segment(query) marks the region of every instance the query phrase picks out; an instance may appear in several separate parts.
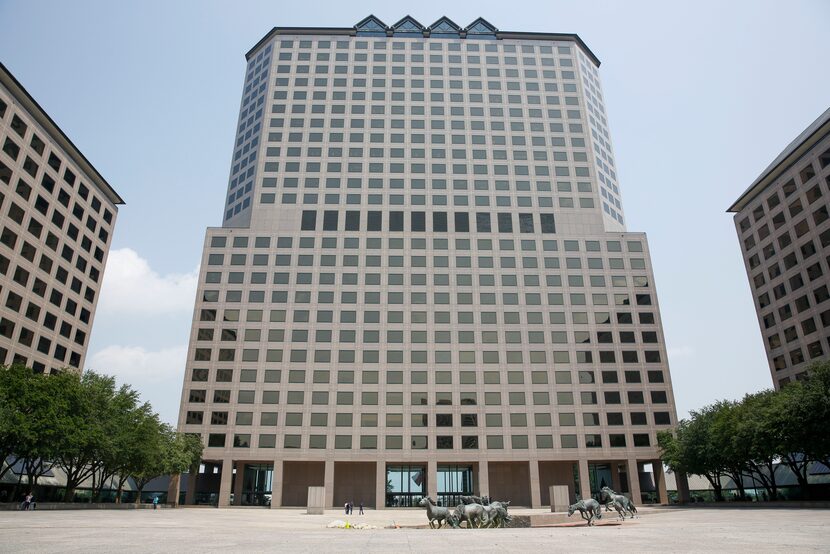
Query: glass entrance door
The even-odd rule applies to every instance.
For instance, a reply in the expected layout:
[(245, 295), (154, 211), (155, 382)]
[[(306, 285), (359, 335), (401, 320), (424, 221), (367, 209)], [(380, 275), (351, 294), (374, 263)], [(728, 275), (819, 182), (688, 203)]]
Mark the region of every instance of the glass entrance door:
[(273, 465), (263, 464), (245, 464), (244, 471), (242, 497), (241, 505), (249, 506), (270, 506), (272, 495)]
[(590, 488), (592, 497), (600, 501), (601, 501), (601, 488), (607, 486), (613, 488), (611, 469), (610, 464), (589, 464), (589, 470)]
[(461, 503), (460, 495), (473, 495), (473, 468), (469, 465), (440, 465), (437, 467), (438, 491), (438, 499), (439, 505), (447, 507), (456, 506)]
[(426, 495), (426, 467), (421, 465), (391, 465), (386, 467), (386, 507), (414, 507)]

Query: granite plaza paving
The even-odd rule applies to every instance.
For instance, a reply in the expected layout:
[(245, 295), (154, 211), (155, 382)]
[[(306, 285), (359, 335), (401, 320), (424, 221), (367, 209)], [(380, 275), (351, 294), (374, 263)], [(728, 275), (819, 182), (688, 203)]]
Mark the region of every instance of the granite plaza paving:
[[(317, 552), (448, 552), (456, 551), (513, 552), (549, 550), (650, 552), (733, 551), (826, 551), (830, 542), (830, 510), (780, 509), (641, 509), (642, 518), (619, 525), (602, 525), (589, 529), (583, 526), (489, 530), (431, 530), (404, 527), (425, 523), (424, 512), (412, 510), (367, 511), (365, 516), (351, 516), (348, 521), (388, 527), (394, 521), (403, 527), (399, 529), (358, 530), (328, 529), (324, 525), (336, 519), (345, 519), (341, 512), (332, 510), (317, 516), (306, 515), (303, 510), (213, 509), (140, 510), (0, 512), (0, 552), (266, 552), (270, 551)], [(543, 513), (519, 510), (515, 513)]]

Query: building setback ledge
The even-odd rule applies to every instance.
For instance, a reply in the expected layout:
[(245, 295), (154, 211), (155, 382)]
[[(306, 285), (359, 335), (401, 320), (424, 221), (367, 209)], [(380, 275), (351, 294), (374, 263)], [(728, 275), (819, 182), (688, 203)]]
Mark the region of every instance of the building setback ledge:
[[(586, 54), (598, 68), (601, 64), (600, 60), (577, 34), (571, 33), (500, 31), (494, 29), (491, 37), (499, 40), (510, 39), (517, 40), (568, 41), (575, 42), (580, 49)], [(279, 35), (325, 35), (358, 36), (357, 24), (355, 27), (274, 27), (246, 53), (246, 60), (250, 59), (258, 50), (274, 36)], [(377, 38), (391, 38), (396, 36), (400, 38), (430, 38), (430, 28), (424, 28), (423, 33), (394, 33), (393, 28), (389, 26), (386, 30), (387, 37), (378, 36)], [(477, 40), (477, 34), (467, 34), (462, 31), (458, 39)], [(440, 39), (449, 37), (439, 35)]]

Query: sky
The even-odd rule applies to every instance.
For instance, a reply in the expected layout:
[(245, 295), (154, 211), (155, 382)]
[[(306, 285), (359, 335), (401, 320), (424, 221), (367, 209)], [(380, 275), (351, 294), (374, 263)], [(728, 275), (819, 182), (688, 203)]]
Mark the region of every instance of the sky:
[(790, 141), (830, 105), (826, 31), (830, 18), (830, 3), (825, 0), (638, 2), (486, 0), (450, 3), (422, 0), (409, 6), (387, 1), (144, 1), (140, 2), (0, 0), (0, 59), (127, 202), (119, 212), (88, 353), (86, 368), (109, 374), (139, 390), (166, 422), (176, 422), (205, 227), (220, 226), (245, 67), (244, 54), (274, 26), (351, 26), (371, 13), (391, 25), (408, 13), (427, 26), (445, 14), (463, 27), (480, 16), (502, 30), (578, 33), (602, 62), (600, 69), (628, 230), (648, 233), (679, 417), (718, 399), (732, 399), (773, 386), (729, 206)]

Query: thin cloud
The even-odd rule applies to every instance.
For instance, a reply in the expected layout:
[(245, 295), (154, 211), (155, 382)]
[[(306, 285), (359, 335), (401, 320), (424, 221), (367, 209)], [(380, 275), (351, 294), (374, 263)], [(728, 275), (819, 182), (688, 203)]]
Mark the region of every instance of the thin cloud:
[(157, 315), (192, 311), (198, 277), (198, 268), (186, 274), (173, 274), (161, 275), (152, 269), (149, 262), (129, 247), (110, 251), (107, 262), (98, 309), (100, 312), (121, 315)]
[(667, 352), (670, 359), (690, 358), (695, 355), (695, 350), (693, 347), (686, 345), (682, 346), (676, 347), (667, 347)]
[(87, 368), (99, 373), (114, 376), (119, 383), (128, 384), (140, 393), (143, 400), (149, 401), (165, 422), (176, 423), (187, 350), (187, 345), (181, 345), (153, 351), (139, 346), (110, 345), (92, 354), (87, 361)]

